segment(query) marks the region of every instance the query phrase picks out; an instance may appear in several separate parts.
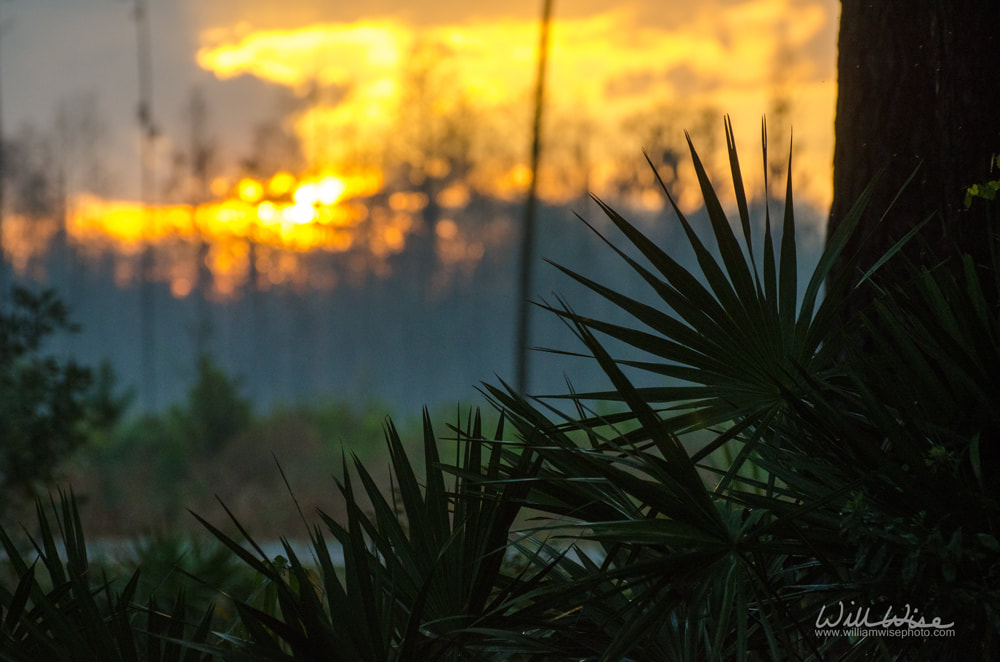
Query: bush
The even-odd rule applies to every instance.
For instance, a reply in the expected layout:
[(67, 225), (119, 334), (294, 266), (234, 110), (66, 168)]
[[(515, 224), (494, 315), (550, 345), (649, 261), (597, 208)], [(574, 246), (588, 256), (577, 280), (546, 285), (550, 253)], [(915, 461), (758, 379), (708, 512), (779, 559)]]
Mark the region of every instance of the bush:
[[(128, 535), (197, 530), (203, 532), (185, 512), (189, 508), (204, 512), (216, 507), (216, 496), (221, 496), (252, 532), (267, 532), (276, 537), (292, 531), (287, 525), (285, 488), (276, 469), (276, 459), (294, 483), (299, 497), (306, 505), (319, 505), (328, 499), (330, 479), (343, 451), (357, 454), (382, 480), (388, 460), (382, 441), (388, 406), (374, 401), (358, 406), (330, 398), (254, 415), (237, 379), (227, 375), (213, 360), (204, 358), (184, 400), (162, 412), (146, 413), (120, 424), (80, 452), (68, 469), (78, 494), (89, 501), (83, 515), (89, 531), (102, 535)], [(420, 419), (406, 422), (403, 431), (421, 430)]]
[(213, 609), (211, 605), (199, 615), (199, 619), (187, 622), (188, 610), (183, 589), (173, 597), (174, 608), (168, 613), (161, 612), (152, 598), (141, 607), (135, 603), (140, 577), (139, 570), (127, 577), (110, 577), (90, 561), (76, 501), (72, 495), (61, 494), (58, 505), (52, 501), (52, 520), (41, 500), (37, 501), (37, 538), (31, 540), (31, 552), (26, 554), (0, 526), (0, 544), (18, 581), (14, 589), (0, 588), (0, 658), (14, 662), (32, 662), (39, 660), (58, 662), (104, 662), (110, 660), (146, 660), (153, 662), (184, 659), (189, 662), (207, 662), (213, 657), (196, 649), (207, 645), (212, 625)]
[[(234, 516), (237, 538), (198, 518), (259, 580), (261, 591), (237, 604), (238, 619), (213, 646), (195, 634), (191, 649), (228, 659), (311, 660), (531, 660), (995, 659), (1000, 640), (1000, 493), (991, 478), (998, 469), (1000, 374), (1000, 237), (990, 228), (991, 269), (984, 269), (966, 254), (942, 252), (933, 264), (900, 266), (887, 281), (875, 267), (856, 284), (853, 255), (841, 255), (859, 224), (867, 193), (838, 228), (800, 296), (790, 175), (777, 247), (766, 210), (761, 238), (753, 232), (729, 123), (726, 133), (742, 238), (736, 235), (691, 145), (711, 224), (712, 248), (674, 206), (701, 272), (689, 272), (613, 209), (598, 202), (629, 247), (610, 246), (650, 287), (654, 305), (565, 269), (565, 273), (632, 317), (631, 323), (609, 322), (579, 314), (562, 302), (546, 307), (567, 322), (611, 383), (605, 390), (529, 399), (503, 384), (486, 389), (503, 414), (494, 434), (487, 436), (478, 415), (440, 439), (424, 413), (421, 464), (412, 463), (393, 424), (385, 424), (392, 488), (383, 490), (356, 456), (336, 483), (347, 512), (340, 520), (320, 512), (321, 527), (309, 525), (311, 565), (283, 540), (283, 555), (270, 559)], [(831, 633), (828, 626), (853, 625), (835, 613), (839, 604), (870, 629), (897, 628), (918, 636), (886, 637)], [(18, 562), (19, 587), (0, 593), (3, 609), (20, 615), (32, 576), (28, 565)], [(857, 295), (873, 304), (842, 325), (840, 308)], [(830, 266), (841, 256), (848, 260), (842, 278), (827, 282)], [(444, 461), (438, 442), (459, 444), (455, 462)], [(338, 543), (344, 562), (337, 565), (329, 540)], [(952, 628), (954, 638), (922, 633)], [(879, 264), (899, 258), (899, 244)]]
[(55, 467), (88, 439), (90, 435), (113, 424), (123, 411), (128, 399), (115, 396), (113, 374), (103, 365), (96, 381), (92, 370), (71, 360), (60, 360), (42, 353), (45, 340), (56, 331), (74, 331), (67, 308), (50, 289), (36, 294), (19, 286), (12, 289), (9, 311), (0, 307), (0, 439), (4, 440), (0, 448), (0, 509), (17, 493), (32, 493), (52, 478)]
[[(1000, 434), (1000, 333), (997, 226), (987, 228), (989, 264), (984, 270), (967, 253), (938, 246), (936, 259), (925, 264), (901, 264), (884, 280), (877, 266), (858, 280), (856, 255), (841, 255), (862, 214), (867, 192), (831, 237), (803, 293), (798, 290), (790, 175), (779, 246), (774, 245), (769, 215), (764, 216), (764, 238), (754, 237), (733, 140), (727, 129), (741, 238), (733, 230), (692, 146), (692, 153), (711, 221), (712, 249), (673, 206), (701, 269), (691, 274), (606, 204), (601, 208), (639, 256), (612, 247), (649, 285), (657, 306), (564, 269), (565, 273), (631, 316), (635, 324), (617, 324), (587, 317), (562, 304), (548, 308), (568, 323), (611, 381), (610, 390), (567, 394), (557, 401), (573, 403), (579, 415), (562, 418), (503, 389), (491, 389), (517, 426), (528, 451), (545, 458), (526, 503), (579, 528), (604, 548), (604, 563), (570, 589), (556, 585), (551, 593), (575, 609), (573, 626), (553, 620), (540, 627), (541, 636), (576, 647), (579, 656), (600, 659), (817, 659), (845, 655), (897, 659), (992, 659), (1000, 644), (1000, 505), (993, 475), (998, 470)], [(928, 622), (953, 623), (956, 637), (825, 636), (819, 624), (840, 603), (879, 622), (889, 609), (897, 618), (915, 608)], [(856, 296), (873, 302), (859, 316), (841, 325), (839, 309)], [(608, 338), (634, 350), (626, 359), (612, 356)], [(828, 281), (829, 267), (840, 257), (847, 262), (841, 278)], [(594, 402), (617, 405), (618, 414), (594, 415)], [(608, 424), (632, 426), (629, 432), (593, 433)], [(879, 264), (901, 259), (897, 244)]]
[(251, 402), (240, 393), (240, 383), (220, 368), (210, 356), (205, 355), (198, 358), (196, 377), (187, 397), (187, 406), (180, 414), (184, 424), (187, 441), (194, 451), (206, 454), (215, 454), (238, 434), (247, 428), (251, 421)]

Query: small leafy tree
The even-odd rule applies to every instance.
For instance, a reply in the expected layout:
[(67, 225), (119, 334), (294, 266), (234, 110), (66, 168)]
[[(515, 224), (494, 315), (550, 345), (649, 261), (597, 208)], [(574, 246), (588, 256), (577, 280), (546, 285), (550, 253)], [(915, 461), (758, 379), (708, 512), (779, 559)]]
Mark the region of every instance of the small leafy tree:
[(106, 367), (96, 382), (92, 370), (71, 360), (61, 360), (43, 353), (44, 340), (57, 331), (75, 331), (77, 327), (69, 320), (68, 309), (51, 289), (36, 293), (22, 287), (13, 287), (8, 309), (0, 311), (0, 487), (4, 496), (0, 498), (0, 509), (13, 494), (31, 491), (34, 486), (50, 479), (58, 462), (83, 443), (93, 429), (107, 426), (116, 421), (128, 400), (113, 396), (113, 378)]
[(181, 413), (189, 439), (198, 449), (211, 453), (217, 452), (231, 439), (249, 426), (251, 419), (251, 403), (241, 392), (240, 379), (230, 377), (209, 355), (201, 355), (197, 362), (197, 376), (188, 394), (187, 408)]

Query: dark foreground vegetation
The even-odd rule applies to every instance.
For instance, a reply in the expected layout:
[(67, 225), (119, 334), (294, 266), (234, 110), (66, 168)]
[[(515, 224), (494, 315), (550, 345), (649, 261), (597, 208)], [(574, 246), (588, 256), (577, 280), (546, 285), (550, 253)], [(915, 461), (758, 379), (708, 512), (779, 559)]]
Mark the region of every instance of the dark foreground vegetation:
[[(79, 511), (71, 493), (38, 506), (36, 529), (23, 545), (12, 530), (2, 534), (8, 565), (0, 593), (0, 660), (690, 660), (995, 659), (1000, 648), (1000, 556), (997, 469), (1000, 428), (1000, 274), (997, 269), (997, 204), (973, 196), (963, 218), (990, 249), (986, 264), (944, 245), (926, 246), (918, 264), (896, 245), (859, 277), (847, 252), (871, 188), (840, 222), (804, 291), (798, 287), (791, 179), (781, 218), (750, 219), (735, 150), (730, 150), (738, 216), (731, 225), (692, 148), (714, 234), (706, 244), (675, 208), (700, 268), (692, 273), (608, 206), (601, 207), (621, 237), (605, 241), (650, 288), (640, 295), (568, 270), (565, 275), (621, 309), (633, 324), (596, 320), (561, 299), (543, 305), (567, 324), (609, 380), (608, 390), (528, 399), (502, 383), (483, 389), (501, 417), (489, 426), (473, 411), (444, 428), (426, 416), (410, 451), (391, 422), (383, 429), (392, 469), (388, 489), (358, 456), (342, 455), (340, 516), (290, 506), (312, 543), (306, 553), (287, 542), (279, 555), (264, 551), (236, 517), (193, 515), (222, 547), (177, 549), (178, 561), (130, 572), (89, 562)], [(832, 635), (828, 629), (858, 621), (909, 636)], [(835, 618), (838, 605), (869, 618)], [(841, 312), (859, 299), (866, 303), (845, 321)], [(836, 259), (848, 266), (826, 280)], [(892, 263), (893, 278), (882, 278), (882, 265)], [(922, 241), (917, 224), (905, 242)]]

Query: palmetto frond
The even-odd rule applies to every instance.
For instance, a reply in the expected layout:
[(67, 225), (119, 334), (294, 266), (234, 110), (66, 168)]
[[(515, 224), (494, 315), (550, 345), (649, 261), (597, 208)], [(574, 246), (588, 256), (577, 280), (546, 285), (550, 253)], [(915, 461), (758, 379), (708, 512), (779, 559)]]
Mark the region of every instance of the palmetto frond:
[[(976, 414), (956, 426), (953, 421), (995, 397), (998, 318), (981, 291), (990, 286), (967, 261), (959, 270), (914, 269), (911, 282), (878, 288), (878, 269), (918, 232), (920, 224), (857, 281), (854, 256), (843, 254), (870, 195), (870, 187), (830, 238), (803, 290), (799, 292), (790, 160), (779, 242), (765, 207), (762, 238), (755, 237), (731, 127), (727, 119), (726, 133), (738, 222), (731, 223), (693, 145), (689, 144), (712, 235), (707, 243), (663, 187), (698, 266), (689, 270), (603, 201), (599, 207), (627, 240), (628, 250), (602, 239), (650, 288), (645, 300), (559, 266), (566, 275), (616, 306), (629, 321), (610, 321), (578, 313), (564, 301), (544, 306), (564, 319), (613, 385), (611, 389), (528, 400), (503, 387), (489, 387), (490, 396), (508, 412), (526, 447), (542, 458), (527, 504), (559, 519), (557, 530), (572, 529), (603, 547), (604, 563), (575, 584), (592, 587), (594, 599), (580, 599), (571, 586), (552, 585), (553, 594), (578, 597), (577, 619), (607, 637), (595, 656), (603, 659), (679, 659), (799, 659), (878, 654), (889, 659), (906, 656), (913, 646), (886, 647), (884, 642), (816, 637), (813, 622), (822, 605), (851, 600), (899, 600), (916, 576), (935, 576), (956, 590), (995, 539), (997, 504), (981, 480), (984, 460), (996, 466), (996, 451), (984, 452), (981, 434), (996, 438), (995, 414)], [(975, 606), (988, 591), (961, 588), (978, 596), (961, 604), (979, 624), (1000, 625), (988, 607)], [(843, 321), (839, 307), (863, 290), (872, 304), (858, 319)], [(939, 593), (919, 591), (928, 605), (959, 608)], [(975, 529), (979, 545), (963, 556), (961, 542)], [(829, 280), (832, 264), (846, 262), (837, 280)], [(573, 402), (575, 417), (555, 405)], [(962, 503), (980, 506), (959, 516)]]

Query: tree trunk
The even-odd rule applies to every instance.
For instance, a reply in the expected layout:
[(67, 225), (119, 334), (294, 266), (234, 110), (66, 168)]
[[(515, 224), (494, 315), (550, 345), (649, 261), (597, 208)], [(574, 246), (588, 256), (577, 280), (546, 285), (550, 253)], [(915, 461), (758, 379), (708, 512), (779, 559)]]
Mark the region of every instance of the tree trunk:
[[(834, 194), (828, 233), (832, 234), (867, 185), (881, 172), (873, 197), (846, 255), (861, 250), (858, 277), (915, 224), (933, 215), (921, 241), (911, 242), (905, 254), (912, 260), (922, 259), (922, 249), (945, 250), (955, 245), (975, 255), (985, 249), (981, 225), (964, 212), (964, 190), (969, 185), (997, 178), (989, 175), (990, 155), (1000, 151), (1000, 3), (995, 0), (914, 0), (910, 2), (843, 0), (839, 41), (839, 91), (835, 121)], [(909, 176), (917, 173), (881, 224), (876, 224)], [(844, 270), (843, 262), (836, 266), (832, 279)]]

